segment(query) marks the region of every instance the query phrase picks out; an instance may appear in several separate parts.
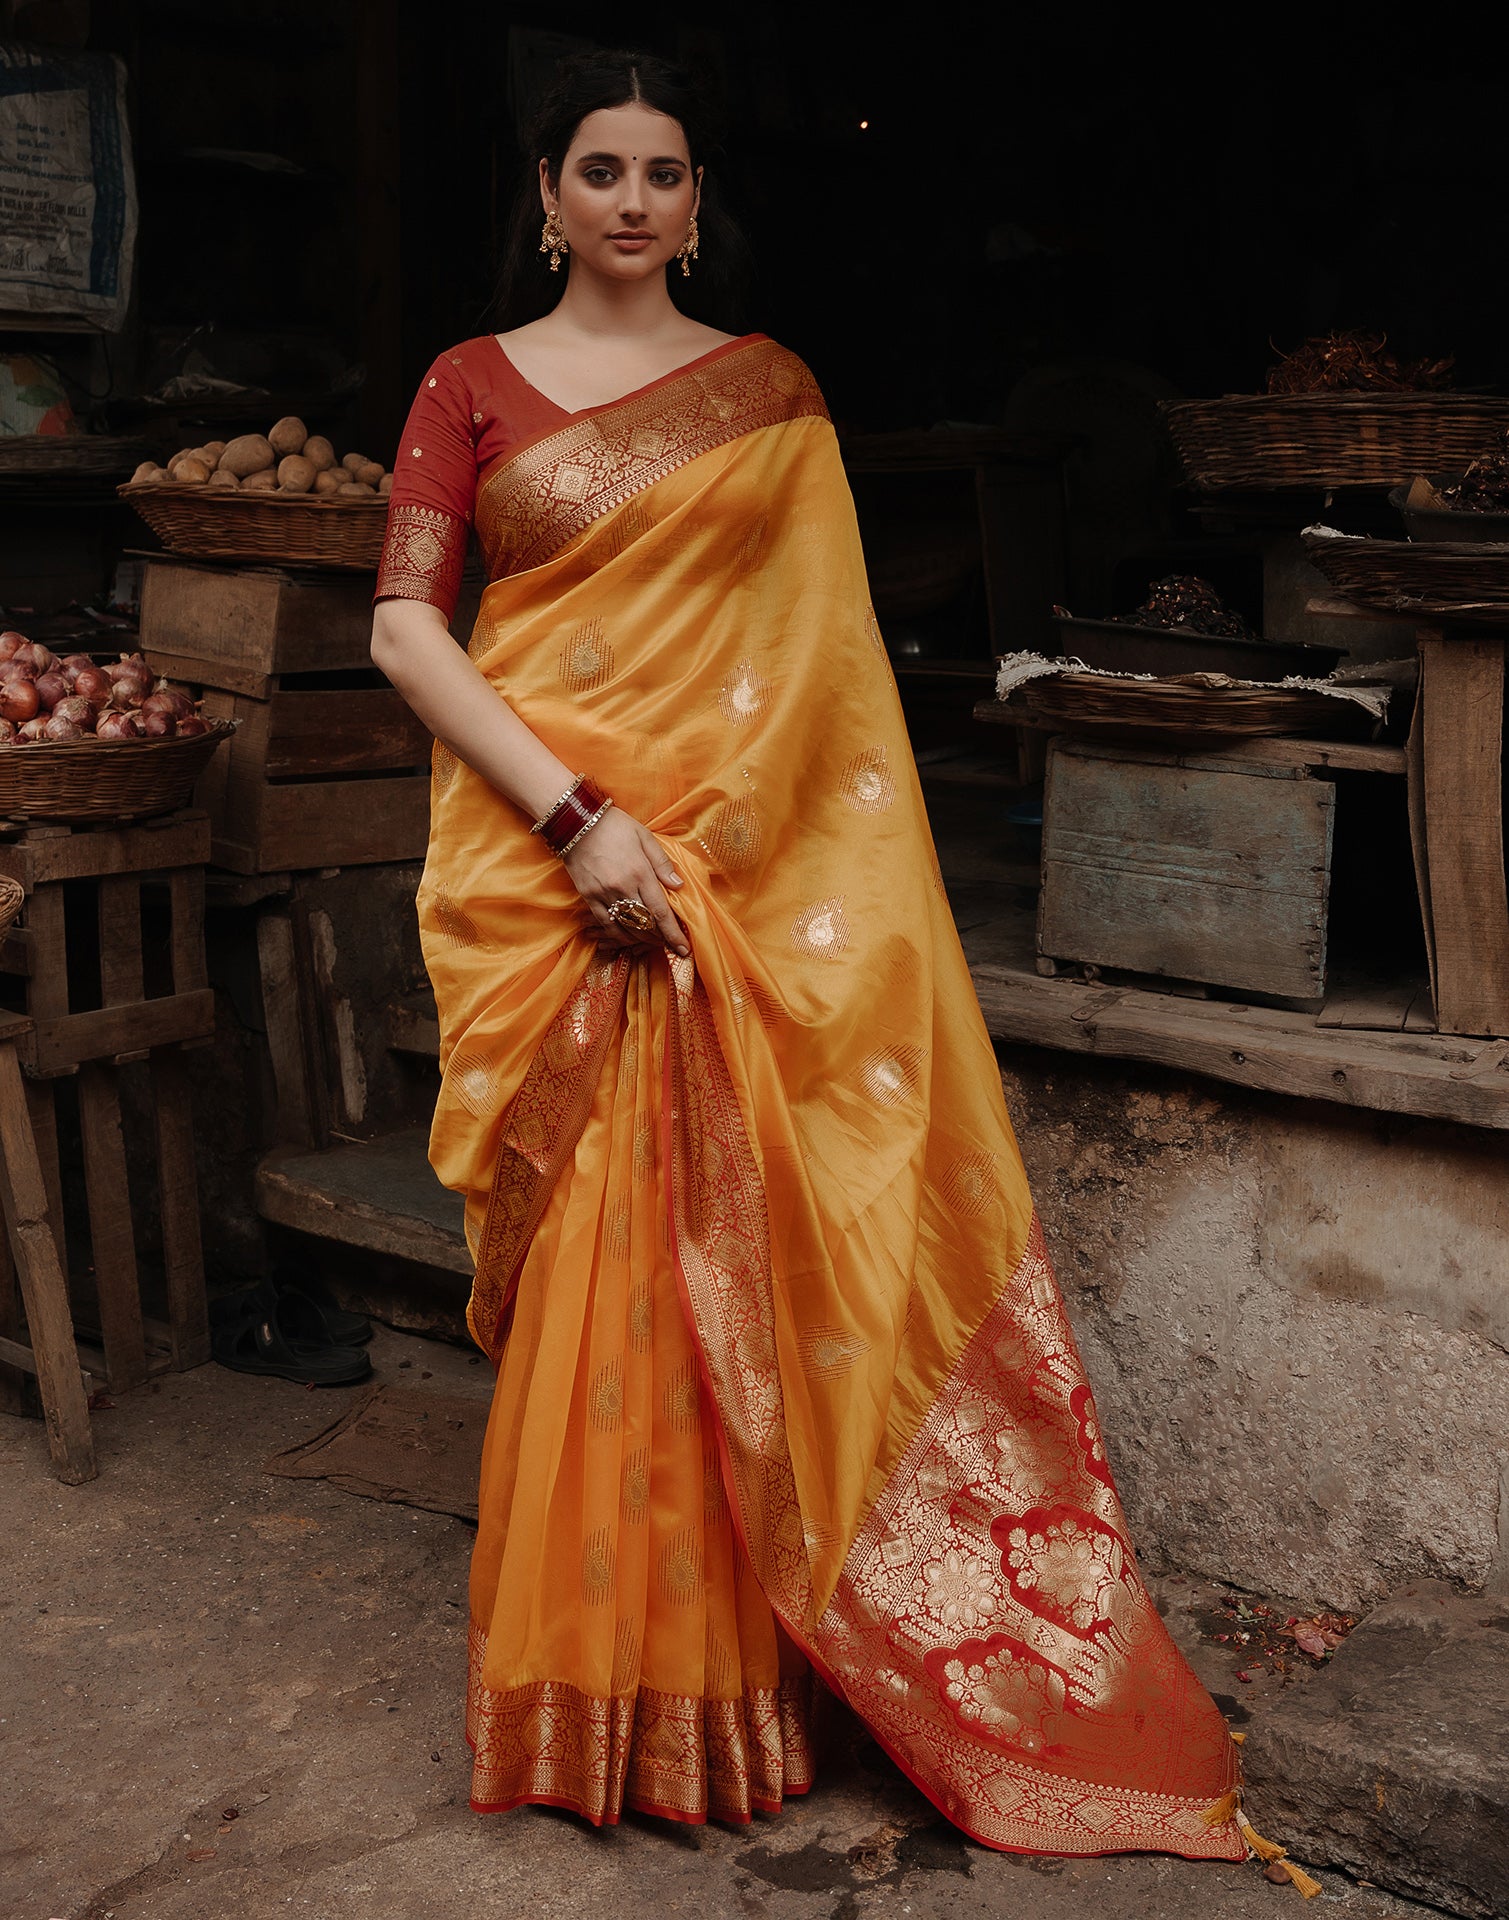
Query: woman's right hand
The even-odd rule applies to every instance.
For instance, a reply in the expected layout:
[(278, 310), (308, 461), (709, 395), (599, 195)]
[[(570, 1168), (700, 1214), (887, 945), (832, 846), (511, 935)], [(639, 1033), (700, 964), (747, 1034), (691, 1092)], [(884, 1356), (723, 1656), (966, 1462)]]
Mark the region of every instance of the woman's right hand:
[[(599, 947), (636, 948), (660, 940), (672, 951), (683, 956), (691, 953), (685, 931), (673, 911), (667, 894), (683, 884), (671, 860), (653, 833), (617, 806), (611, 807), (564, 857), (563, 864), (593, 916)], [(657, 917), (656, 933), (634, 933), (611, 918), (607, 908), (624, 898), (637, 898)]]

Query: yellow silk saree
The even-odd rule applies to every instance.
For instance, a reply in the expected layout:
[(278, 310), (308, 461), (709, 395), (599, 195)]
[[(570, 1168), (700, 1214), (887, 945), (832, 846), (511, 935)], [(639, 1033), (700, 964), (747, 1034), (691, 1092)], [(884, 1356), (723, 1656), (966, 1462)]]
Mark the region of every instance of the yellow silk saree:
[(625, 1804), (685, 1819), (746, 1819), (812, 1782), (808, 1709), (814, 1677), (850, 1705), (909, 1776), (961, 1827), (992, 1847), (1077, 1854), (1143, 1849), (1239, 1860), (1247, 1849), (1228, 1809), (1237, 1766), (1225, 1722), (1170, 1640), (1142, 1582), (1002, 1100), (1000, 1077), (947, 905), (893, 680), (870, 604), (850, 495), (823, 401), (799, 360), (762, 336), (515, 450), (480, 476), (475, 519), (491, 578), (468, 650), (486, 678), (567, 765), (587, 771), (666, 845), (686, 883), (673, 899), (693, 952), (600, 955), (571, 880), (514, 807), (440, 746), (420, 917), (441, 1022), (443, 1079), (430, 1150), (439, 1178), (462, 1193), (476, 1270), (468, 1324), (497, 1367), (472, 1572), (468, 1722), (478, 1809), (544, 1801), (612, 1821)]

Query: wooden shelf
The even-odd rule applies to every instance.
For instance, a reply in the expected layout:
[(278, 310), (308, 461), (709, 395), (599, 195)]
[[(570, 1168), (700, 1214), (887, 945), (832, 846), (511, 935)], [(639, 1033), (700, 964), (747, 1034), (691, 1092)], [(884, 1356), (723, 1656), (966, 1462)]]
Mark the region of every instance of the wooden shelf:
[(470, 1276), (473, 1265), (463, 1234), (463, 1200), (437, 1182), (427, 1159), (428, 1129), (413, 1128), (365, 1142), (352, 1142), (320, 1151), (280, 1148), (262, 1160), (256, 1175), (256, 1205), (263, 1218), (305, 1233)]

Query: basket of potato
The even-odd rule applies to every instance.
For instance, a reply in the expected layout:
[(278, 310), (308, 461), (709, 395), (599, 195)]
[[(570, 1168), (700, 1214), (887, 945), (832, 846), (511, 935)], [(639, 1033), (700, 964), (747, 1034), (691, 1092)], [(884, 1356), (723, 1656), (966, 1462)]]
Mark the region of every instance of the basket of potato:
[(164, 465), (145, 461), (118, 491), (139, 512), (170, 551), (206, 558), (262, 561), (357, 570), (375, 570), (381, 553), (391, 475), (381, 464), (353, 451), (339, 458), (329, 438), (310, 434), (302, 420), (288, 415), (266, 434), (250, 433), (181, 450)]

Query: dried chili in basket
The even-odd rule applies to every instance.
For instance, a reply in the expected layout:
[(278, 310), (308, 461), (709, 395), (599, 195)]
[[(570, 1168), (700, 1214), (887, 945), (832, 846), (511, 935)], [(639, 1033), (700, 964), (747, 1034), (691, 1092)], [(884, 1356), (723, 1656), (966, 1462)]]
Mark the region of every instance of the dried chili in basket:
[(1403, 360), (1388, 348), (1386, 334), (1355, 330), (1316, 335), (1282, 358), (1266, 377), (1269, 394), (1303, 394), (1325, 392), (1414, 392), (1438, 390), (1448, 385), (1454, 356), (1433, 359)]
[(1502, 512), (1509, 508), (1509, 429), (1505, 429), (1495, 448), (1473, 460), (1457, 482), (1438, 489), (1441, 500), (1449, 507), (1478, 512)]
[(1251, 631), (1239, 615), (1227, 609), (1214, 588), (1201, 577), (1173, 574), (1151, 584), (1148, 598), (1131, 613), (1113, 617), (1116, 623), (1190, 631), (1209, 637), (1252, 638)]

